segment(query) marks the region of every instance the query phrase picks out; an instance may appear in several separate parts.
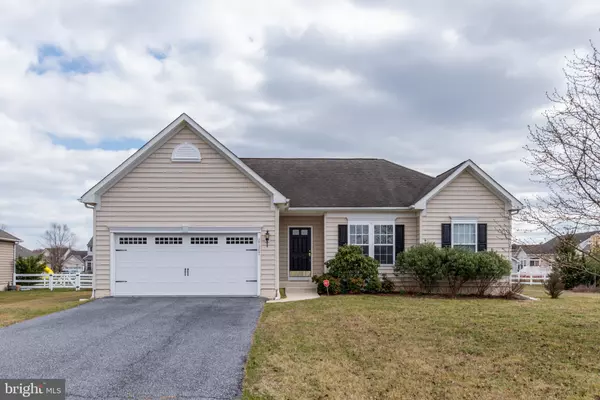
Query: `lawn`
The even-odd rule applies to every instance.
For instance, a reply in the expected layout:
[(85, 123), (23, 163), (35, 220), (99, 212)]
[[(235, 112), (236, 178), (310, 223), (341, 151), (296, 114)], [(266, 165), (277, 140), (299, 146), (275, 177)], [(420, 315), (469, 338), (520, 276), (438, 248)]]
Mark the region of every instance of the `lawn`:
[(5, 326), (28, 319), (47, 314), (74, 307), (80, 304), (79, 299), (89, 299), (92, 291), (56, 290), (52, 291), (39, 289), (41, 290), (21, 291), (4, 291), (0, 292), (0, 327)]
[(339, 296), (292, 303), (267, 304), (257, 329), (248, 361), (244, 389), (244, 398), (301, 399), (362, 399), (377, 398), (422, 399), (597, 399), (600, 394), (600, 295), (568, 293), (556, 301), (546, 297), (540, 289), (527, 289), (526, 294), (543, 297), (540, 301), (476, 300), (391, 296)]

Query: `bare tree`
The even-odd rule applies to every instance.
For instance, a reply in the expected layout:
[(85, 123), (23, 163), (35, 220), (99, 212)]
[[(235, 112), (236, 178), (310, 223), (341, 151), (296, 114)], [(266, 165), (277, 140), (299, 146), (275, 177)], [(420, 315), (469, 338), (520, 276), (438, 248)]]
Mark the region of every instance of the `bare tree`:
[(70, 228), (65, 224), (52, 223), (49, 229), (43, 234), (41, 243), (47, 252), (46, 260), (50, 265), (54, 272), (58, 273), (62, 271), (62, 267), (65, 260), (64, 257), (67, 251), (71, 250), (75, 243), (76, 239), (75, 234), (71, 232)]
[[(543, 113), (545, 124), (529, 127), (530, 144), (525, 147), (530, 156), (524, 161), (532, 168), (533, 181), (544, 185), (548, 192), (529, 201), (520, 216), (521, 220), (554, 236), (570, 237), (568, 233), (600, 228), (600, 53), (592, 42), (590, 52), (584, 55), (575, 52), (571, 58), (567, 58), (567, 65), (563, 72), (567, 85), (563, 91), (556, 89), (547, 95), (552, 106)], [(598, 257), (593, 254), (585, 254), (593, 258)], [(576, 251), (584, 252), (581, 248)]]

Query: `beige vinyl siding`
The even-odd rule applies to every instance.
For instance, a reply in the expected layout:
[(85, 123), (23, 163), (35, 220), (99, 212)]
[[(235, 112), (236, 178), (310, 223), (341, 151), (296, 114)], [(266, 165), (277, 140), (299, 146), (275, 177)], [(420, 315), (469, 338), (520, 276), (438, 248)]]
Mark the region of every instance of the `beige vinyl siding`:
[(488, 223), (488, 250), (494, 250), (510, 258), (510, 240), (509, 235), (511, 227), (511, 219), (506, 209), (505, 202), (480, 182), (468, 171), (464, 171), (428, 202), (426, 213), (422, 214), (421, 238), (422, 242), (434, 242), (437, 246), (441, 246), (441, 223), (451, 223), (452, 217), (472, 217), (477, 218), (478, 223)]
[[(261, 247), (261, 295), (274, 298), (275, 290), (276, 245), (265, 246), (264, 233), (275, 231), (276, 210), (272, 204), (271, 197), (216, 151), (188, 129), (184, 128), (176, 134), (104, 194), (101, 199), (101, 207), (95, 211), (95, 259), (96, 295), (100, 297), (109, 294), (110, 284), (110, 239), (109, 228), (114, 227), (180, 227), (184, 225), (195, 227), (261, 227), (263, 232)], [(171, 162), (171, 155), (174, 148), (184, 142), (192, 143), (200, 150), (202, 159), (200, 163)]]
[(14, 248), (15, 246), (14, 242), (0, 241), (0, 291), (5, 290), (8, 283), (12, 282), (13, 277), (14, 261)]
[(280, 281), (287, 281), (288, 277), (289, 255), (288, 251), (289, 243), (289, 227), (312, 227), (312, 272), (311, 276), (315, 274), (319, 275), (323, 274), (324, 268), (324, 220), (323, 216), (281, 216), (279, 223), (280, 230), (279, 235), (280, 240), (279, 247), (279, 258), (280, 262), (279, 277)]
[(337, 252), (338, 248), (338, 225), (348, 223), (347, 217), (337, 216), (326, 214), (325, 217), (325, 261), (327, 261), (334, 257)]

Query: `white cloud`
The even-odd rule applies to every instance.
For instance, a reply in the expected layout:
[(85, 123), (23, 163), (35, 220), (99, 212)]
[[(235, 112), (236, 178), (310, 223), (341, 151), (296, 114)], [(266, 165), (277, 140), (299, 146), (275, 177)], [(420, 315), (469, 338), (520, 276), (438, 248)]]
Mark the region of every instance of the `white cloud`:
[[(562, 53), (561, 48), (537, 63), (528, 58), (529, 44), (506, 41), (489, 45), (469, 42), (462, 31), (468, 24), (477, 24), (475, 19), (451, 21), (461, 10), (453, 4), (449, 10), (424, 10), (410, 3), (404, 8), (347, 0), (207, 1), (185, 0), (100, 0), (83, 2), (78, 0), (5, 0), (0, 3), (0, 221), (32, 248), (38, 245), (37, 239), (51, 221), (67, 222), (81, 238), (79, 245), (83, 246), (91, 232), (91, 212), (75, 201), (80, 195), (131, 153), (126, 140), (121, 150), (103, 150), (97, 147), (117, 140), (148, 139), (183, 111), (188, 113), (227, 144), (242, 145), (252, 142), (245, 128), (257, 118), (284, 134), (289, 127), (309, 123), (324, 111), (317, 108), (295, 108), (266, 97), (262, 91), (273, 72), (266, 67), (273, 57), (268, 46), (273, 35), (281, 35), (294, 42), (315, 31), (331, 45), (344, 49), (351, 56), (356, 49), (373, 49), (397, 41), (431, 45), (437, 62), (457, 64), (489, 58), (513, 59), (518, 73), (553, 75), (554, 61)], [(329, 96), (362, 105), (366, 103), (401, 107), (403, 94), (375, 87), (346, 60), (329, 67), (307, 62), (281, 63), (297, 74), (292, 83), (315, 81)], [(45, 73), (40, 75), (31, 70), (38, 62), (38, 47), (48, 44), (59, 49), (62, 55), (44, 60)], [(575, 2), (568, 21), (576, 21), (596, 11), (592, 2), (582, 0)], [(510, 140), (493, 147), (494, 143), (482, 145), (488, 153), (507, 152), (519, 144)], [(94, 67), (91, 73), (81, 74), (64, 70), (76, 67), (83, 59)], [(386, 63), (387, 59), (354, 60), (355, 65)], [(386, 133), (390, 137), (403, 130), (404, 121), (397, 121), (397, 129)], [(392, 61), (409, 59), (405, 54), (390, 54)], [(326, 120), (328, 129), (337, 124), (333, 116)], [(441, 161), (424, 159), (420, 165), (431, 165)], [(50, 134), (67, 144), (53, 144)], [(372, 108), (379, 120), (383, 111)], [(316, 99), (308, 98), (302, 104), (313, 104)], [(162, 53), (164, 57), (155, 57), (151, 51)], [(84, 145), (74, 149), (73, 141)], [(389, 143), (403, 142), (400, 137)], [(314, 141), (315, 151), (322, 151)], [(585, 46), (586, 37), (578, 43)]]

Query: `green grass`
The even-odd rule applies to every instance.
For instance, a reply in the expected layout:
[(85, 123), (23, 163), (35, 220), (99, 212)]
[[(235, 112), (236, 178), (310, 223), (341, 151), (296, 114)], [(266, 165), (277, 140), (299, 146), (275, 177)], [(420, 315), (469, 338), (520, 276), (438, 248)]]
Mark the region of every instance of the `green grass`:
[(84, 290), (78, 292), (73, 290), (60, 289), (52, 291), (41, 289), (37, 290), (23, 291), (4, 291), (0, 292), (0, 327), (5, 326), (28, 319), (74, 307), (81, 304), (80, 299), (89, 299), (92, 291)]
[(600, 394), (600, 295), (568, 293), (556, 300), (549, 299), (540, 288), (527, 288), (525, 293), (542, 299), (538, 301), (517, 301), (489, 299), (449, 299), (399, 296), (333, 296), (301, 302), (266, 304), (254, 340), (247, 364), (243, 396), (248, 399), (270, 398), (277, 399), (365, 399), (369, 398), (430, 399), (593, 399)]

